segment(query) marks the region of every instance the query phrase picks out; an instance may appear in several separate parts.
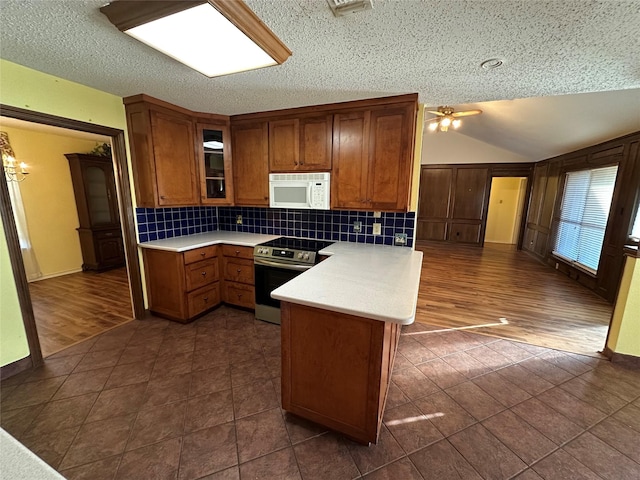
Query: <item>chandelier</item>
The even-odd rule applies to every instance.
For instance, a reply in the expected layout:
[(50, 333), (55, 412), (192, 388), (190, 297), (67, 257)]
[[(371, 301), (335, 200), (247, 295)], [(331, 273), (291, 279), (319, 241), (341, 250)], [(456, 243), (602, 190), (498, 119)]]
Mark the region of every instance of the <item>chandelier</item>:
[(29, 173), (27, 171), (27, 165), (23, 162), (18, 163), (15, 158), (15, 155), (9, 141), (8, 134), (5, 132), (0, 132), (0, 152), (1, 152), (3, 168), (5, 175), (7, 181), (20, 182), (24, 180)]

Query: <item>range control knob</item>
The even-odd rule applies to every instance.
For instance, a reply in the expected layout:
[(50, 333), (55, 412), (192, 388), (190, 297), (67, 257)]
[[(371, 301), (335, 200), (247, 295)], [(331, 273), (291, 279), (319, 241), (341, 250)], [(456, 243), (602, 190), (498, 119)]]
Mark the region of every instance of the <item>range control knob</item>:
[(297, 255), (297, 258), (300, 259), (303, 257), (303, 253), (301, 252), (300, 251)]
[(307, 253), (306, 252), (303, 256), (304, 260), (308, 260), (309, 258), (309, 254)]

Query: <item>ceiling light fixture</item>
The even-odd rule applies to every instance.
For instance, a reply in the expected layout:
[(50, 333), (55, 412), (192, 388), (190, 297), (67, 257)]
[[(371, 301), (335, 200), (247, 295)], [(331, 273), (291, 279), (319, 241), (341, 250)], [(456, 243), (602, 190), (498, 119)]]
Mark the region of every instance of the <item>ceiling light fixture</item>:
[(327, 0), (328, 3), (335, 17), (345, 16), (345, 15), (362, 11), (372, 9), (373, 7), (372, 0)]
[(246, 71), (284, 63), (292, 53), (242, 0), (117, 0), (99, 9), (119, 30), (135, 38), (209, 77), (213, 77)]
[(440, 106), (434, 111), (426, 111), (438, 116), (430, 120), (429, 119), (428, 129), (433, 132), (439, 131), (442, 132), (447, 132), (449, 128), (458, 129), (462, 123), (458, 117), (477, 115), (483, 112), (480, 110), (474, 110), (455, 112), (453, 108), (448, 106)]
[(489, 59), (482, 62), (480, 65), (482, 68), (488, 70), (498, 68), (502, 66), (503, 65), (503, 61), (497, 58), (492, 58), (494, 59)]

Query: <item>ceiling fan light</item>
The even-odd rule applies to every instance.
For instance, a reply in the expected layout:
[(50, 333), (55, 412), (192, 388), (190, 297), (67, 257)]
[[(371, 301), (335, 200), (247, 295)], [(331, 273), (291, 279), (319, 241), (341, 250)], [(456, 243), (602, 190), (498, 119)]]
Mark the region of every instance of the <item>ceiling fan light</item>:
[(436, 131), (438, 127), (439, 123), (437, 122), (431, 122), (428, 127), (430, 131)]
[(454, 119), (451, 124), (454, 129), (456, 129), (460, 127), (461, 123), (462, 123), (460, 119)]
[[(448, 128), (452, 123), (452, 121), (450, 117), (445, 117), (441, 119), (440, 123), (441, 127), (443, 127)], [(445, 129), (444, 131), (446, 131)]]

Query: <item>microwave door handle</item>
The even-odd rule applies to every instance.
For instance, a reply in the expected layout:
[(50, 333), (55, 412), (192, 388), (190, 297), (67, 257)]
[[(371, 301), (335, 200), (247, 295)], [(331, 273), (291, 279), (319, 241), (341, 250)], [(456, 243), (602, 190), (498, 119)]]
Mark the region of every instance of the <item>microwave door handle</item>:
[(309, 207), (312, 207), (312, 194), (313, 184), (310, 184), (307, 189), (307, 202)]

